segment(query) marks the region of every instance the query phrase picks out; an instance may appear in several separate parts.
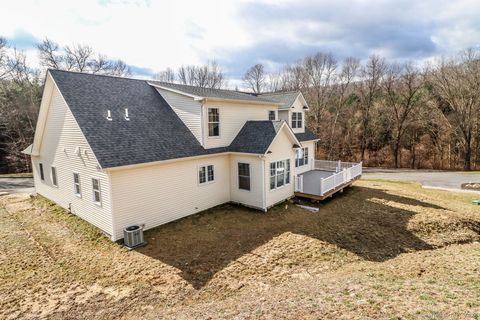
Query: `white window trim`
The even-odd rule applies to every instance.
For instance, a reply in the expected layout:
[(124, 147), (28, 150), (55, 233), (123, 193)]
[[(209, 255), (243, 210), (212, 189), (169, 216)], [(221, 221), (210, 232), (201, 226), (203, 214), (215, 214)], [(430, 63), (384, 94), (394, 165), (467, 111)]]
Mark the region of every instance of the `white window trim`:
[[(206, 118), (207, 124), (206, 128), (207, 132), (207, 138), (210, 139), (220, 139), (221, 137), (221, 129), (220, 108), (218, 107), (207, 107), (207, 113)], [(217, 109), (218, 111), (218, 118), (219, 116), (218, 125), (218, 129), (219, 133), (218, 136), (210, 136), (209, 133), (209, 124), (212, 123), (218, 123), (216, 122), (210, 122), (209, 119), (209, 109)]]
[[(91, 179), (92, 183), (92, 199), (94, 204), (101, 207), (102, 205), (102, 197), (101, 184), (101, 180), (98, 178), (93, 178)], [(95, 189), (93, 189), (93, 180), (97, 180), (98, 182), (98, 187), (99, 197), (100, 201), (96, 201), (95, 198)]]
[[(291, 125), (292, 129), (302, 129), (304, 126), (304, 113), (302, 112), (292, 111), (291, 120)], [(294, 127), (293, 124), (294, 123), (293, 116), (295, 114), (301, 114), (302, 119), (301, 122), (301, 126), (299, 127)], [(295, 124), (299, 123), (298, 122), (298, 117), (296, 121), (295, 119)]]
[[(215, 165), (213, 164), (203, 164), (197, 166), (197, 183), (199, 186), (203, 186), (214, 183), (215, 182), (217, 178), (217, 174), (215, 169)], [(200, 169), (200, 168), (205, 167), (206, 182), (200, 182), (200, 175), (199, 177)], [(213, 180), (209, 181), (208, 180), (208, 166), (212, 166), (213, 168), (213, 176), (214, 174)]]
[[(52, 186), (56, 187), (57, 189), (58, 187), (58, 172), (56, 166), (51, 166), (50, 174), (51, 176)], [(55, 180), (56, 180), (54, 184), (54, 181), (53, 176), (54, 176), (53, 172), (55, 171)]]
[[(82, 198), (82, 190), (80, 174), (77, 172), (73, 172), (72, 177), (73, 175), (73, 181), (74, 191), (73, 189), (75, 196), (77, 196), (78, 198)], [(79, 193), (76, 193), (76, 187), (77, 183), (75, 181), (75, 174), (78, 175), (78, 183)], [(93, 185), (92, 186), (93, 188)]]
[[(236, 165), (237, 173), (237, 189), (240, 191), (244, 192), (248, 192), (250, 193), (252, 189), (252, 185), (251, 164), (250, 162), (242, 161), (237, 161), (237, 167)], [(248, 164), (249, 166), (249, 174), (250, 184), (250, 188), (249, 190), (243, 189), (240, 188), (239, 181), (239, 165), (240, 163), (244, 164)]]
[[(310, 154), (310, 151), (308, 147), (303, 147), (298, 150), (300, 150), (301, 149), (303, 153), (302, 156), (303, 161), (304, 159), (304, 163), (301, 165), (297, 166), (297, 159), (301, 159), (299, 158), (297, 158), (297, 152), (296, 150), (295, 157), (295, 166), (296, 168), (300, 168), (305, 166), (309, 164), (310, 160), (309, 158)], [(308, 150), (308, 154), (306, 159), (307, 161), (307, 163), (305, 163), (305, 151), (303, 150)]]
[[(278, 119), (277, 112), (276, 110), (268, 110), (268, 114), (267, 114), (269, 122), (270, 121), (276, 121)], [(272, 120), (270, 120), (270, 113), (272, 112), (274, 113), (274, 117), (276, 117)]]
[[(289, 158), (286, 159), (274, 161), (271, 161), (268, 166), (269, 173), (268, 186), (270, 192), (278, 190), (290, 185), (293, 177), (292, 176), (292, 169), (291, 167), (292, 163), (291, 159), (287, 159)], [(290, 176), (289, 181), (288, 183), (284, 183), (282, 186), (278, 187), (277, 186), (277, 175), (275, 175), (275, 188), (271, 189), (270, 186), (270, 180), (271, 176), (270, 171), (271, 170), (270, 167), (271, 163), (275, 163), (283, 161), (286, 163), (287, 160), (290, 160), (290, 173), (289, 171)]]

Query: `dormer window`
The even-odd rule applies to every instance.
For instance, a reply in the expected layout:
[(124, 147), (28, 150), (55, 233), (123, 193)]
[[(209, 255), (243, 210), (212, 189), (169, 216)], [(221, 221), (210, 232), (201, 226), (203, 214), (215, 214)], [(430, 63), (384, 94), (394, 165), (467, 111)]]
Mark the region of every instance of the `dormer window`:
[(303, 126), (302, 127), (303, 116), (302, 112), (293, 112), (292, 115), (292, 128), (302, 128)]
[(219, 125), (220, 121), (219, 114), (219, 109), (217, 108), (208, 108), (208, 136), (211, 137), (218, 137), (220, 136), (219, 131)]
[(269, 121), (275, 121), (276, 119), (276, 112), (274, 110), (270, 110), (268, 114)]

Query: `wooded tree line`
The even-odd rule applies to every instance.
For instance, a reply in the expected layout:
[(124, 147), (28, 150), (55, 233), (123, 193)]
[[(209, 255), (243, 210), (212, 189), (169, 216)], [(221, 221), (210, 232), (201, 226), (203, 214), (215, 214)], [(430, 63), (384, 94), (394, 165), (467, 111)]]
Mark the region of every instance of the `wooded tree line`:
[(473, 50), (467, 50), (455, 56), (445, 57), (421, 66), (416, 65), (412, 62), (392, 63), (375, 54), (364, 62), (352, 57), (340, 62), (331, 54), (319, 53), (307, 56), (303, 60), (285, 67), (280, 73), (266, 73), (264, 66), (257, 64), (246, 71), (244, 78), (245, 85), (253, 92), (301, 90), (311, 109), (307, 116), (307, 124), (320, 138), (317, 152), (321, 158), (363, 161), (365, 165), (398, 167), (471, 170), (480, 168), (480, 54)]
[[(307, 126), (320, 137), (317, 153), (320, 158), (362, 161), (367, 165), (399, 167), (472, 170), (480, 167), (480, 55), (475, 50), (467, 50), (457, 55), (443, 58), (421, 66), (408, 62), (400, 64), (391, 62), (375, 54), (365, 61), (354, 58), (339, 61), (331, 54), (319, 53), (311, 55), (276, 72), (268, 72), (262, 64), (257, 64), (248, 69), (243, 78), (244, 90), (256, 93), (278, 91), (301, 90), (312, 110), (307, 114)], [(61, 47), (47, 38), (37, 46), (41, 69), (29, 67), (24, 53), (11, 47), (0, 36), (0, 173), (30, 171), (29, 158), (20, 152), (33, 141), (35, 125), (40, 103), (45, 70), (50, 68), (119, 76), (130, 76), (130, 70), (123, 61), (110, 59), (104, 55), (96, 53), (90, 46), (78, 45)], [(221, 67), (214, 61), (201, 66), (189, 65), (160, 72), (156, 75), (157, 80), (214, 88), (224, 88), (228, 86), (228, 81)]]

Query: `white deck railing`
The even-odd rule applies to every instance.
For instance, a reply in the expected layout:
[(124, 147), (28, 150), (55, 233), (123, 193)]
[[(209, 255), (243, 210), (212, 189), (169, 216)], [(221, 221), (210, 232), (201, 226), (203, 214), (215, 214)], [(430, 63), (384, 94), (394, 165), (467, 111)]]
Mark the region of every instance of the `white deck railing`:
[[(325, 178), (320, 178), (319, 183), (319, 195), (322, 196), (344, 184), (345, 184), (358, 177), (362, 175), (362, 163), (346, 162), (337, 161), (315, 160), (313, 167), (314, 170), (331, 171), (336, 172), (333, 174)], [(295, 190), (298, 192), (304, 192), (303, 187), (303, 175), (298, 175), (295, 184)]]

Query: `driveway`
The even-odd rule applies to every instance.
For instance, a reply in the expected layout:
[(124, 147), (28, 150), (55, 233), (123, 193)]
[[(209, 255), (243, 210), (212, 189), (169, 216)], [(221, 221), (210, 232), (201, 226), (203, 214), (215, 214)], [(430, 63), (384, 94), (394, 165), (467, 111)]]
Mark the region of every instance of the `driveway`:
[(449, 171), (423, 170), (397, 169), (364, 168), (363, 171), (362, 177), (366, 179), (379, 179), (403, 181), (415, 181), (420, 183), (425, 187), (451, 189), (456, 189), (461, 190), (461, 184), (472, 182), (480, 182), (480, 174), (478, 173), (455, 172)]
[(34, 186), (33, 179), (31, 178), (0, 178), (0, 195), (4, 194), (5, 193), (29, 193), (34, 192)]

